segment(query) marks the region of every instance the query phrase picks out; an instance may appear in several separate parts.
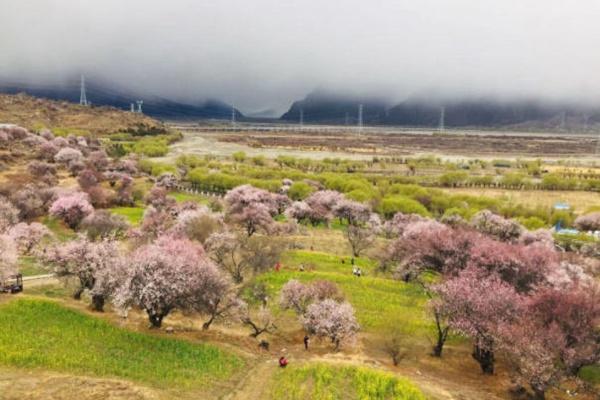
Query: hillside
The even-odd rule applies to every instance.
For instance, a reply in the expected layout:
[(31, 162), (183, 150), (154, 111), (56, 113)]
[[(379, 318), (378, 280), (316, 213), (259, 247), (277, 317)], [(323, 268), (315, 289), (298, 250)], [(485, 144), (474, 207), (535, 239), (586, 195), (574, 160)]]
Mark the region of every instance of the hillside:
[[(86, 84), (87, 99), (94, 105), (107, 106), (129, 111), (131, 103), (139, 99), (143, 100), (143, 109), (144, 113), (155, 118), (181, 120), (208, 119), (229, 119), (231, 115), (231, 105), (215, 99), (202, 100), (195, 103), (184, 103), (161, 97), (142, 94), (113, 87), (108, 83), (92, 80)], [(38, 97), (75, 103), (79, 103), (80, 93), (79, 81), (68, 84), (62, 85), (49, 85), (0, 82), (0, 93), (12, 94), (23, 93)], [(236, 109), (236, 118), (243, 118), (243, 114)]]
[(162, 123), (152, 118), (142, 114), (128, 112), (105, 106), (98, 107), (96, 106), (86, 107), (64, 101), (58, 101), (38, 98), (23, 94), (12, 95), (0, 94), (0, 123), (9, 123), (23, 126), (31, 130), (36, 130), (44, 128), (99, 134), (135, 129), (141, 126), (148, 128), (163, 128)]

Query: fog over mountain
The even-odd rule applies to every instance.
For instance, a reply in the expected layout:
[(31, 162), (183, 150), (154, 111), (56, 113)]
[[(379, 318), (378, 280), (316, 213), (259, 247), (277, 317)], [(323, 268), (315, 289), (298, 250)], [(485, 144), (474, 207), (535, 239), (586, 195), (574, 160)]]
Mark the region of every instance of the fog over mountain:
[(71, 83), (83, 72), (92, 82), (95, 78), (127, 92), (140, 93), (196, 105), (209, 98), (234, 105), (247, 115), (282, 114), (295, 101), (317, 88), (385, 99), (391, 105), (424, 93), (436, 101), (461, 98), (530, 99), (600, 104), (600, 53), (597, 48), (600, 31), (600, 2), (593, 0), (566, 2), (562, 0), (412, 0), (334, 1), (228, 0), (145, 0), (84, 2), (76, 0), (4, 1), (0, 6), (0, 82)]

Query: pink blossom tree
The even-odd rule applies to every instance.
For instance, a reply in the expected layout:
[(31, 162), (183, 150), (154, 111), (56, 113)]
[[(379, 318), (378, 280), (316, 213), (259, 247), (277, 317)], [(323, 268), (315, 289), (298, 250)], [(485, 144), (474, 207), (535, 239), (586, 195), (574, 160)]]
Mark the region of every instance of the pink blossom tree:
[(583, 366), (596, 364), (600, 359), (600, 333), (598, 329), (600, 322), (600, 307), (598, 303), (600, 292), (597, 284), (592, 280), (586, 280), (586, 284), (576, 283), (558, 288), (554, 287), (543, 287), (527, 298), (525, 304), (525, 318), (517, 321), (503, 330), (504, 349), (513, 365), (513, 370), (521, 381), (529, 385), (536, 400), (544, 400), (546, 392), (550, 387), (559, 384), (562, 378), (577, 376)]
[(29, 184), (14, 193), (11, 197), (12, 202), (19, 210), (20, 217), (23, 219), (30, 219), (41, 216), (47, 211), (55, 196), (55, 192), (53, 188), (41, 188), (31, 184)]
[(83, 162), (83, 154), (79, 150), (69, 147), (62, 147), (55, 156), (54, 159), (56, 162), (61, 163), (67, 165), (75, 163)]
[(268, 206), (262, 203), (251, 203), (240, 212), (233, 214), (229, 211), (229, 216), (232, 222), (242, 226), (248, 237), (261, 230), (266, 232), (270, 232), (273, 226), (274, 221), (271, 214)]
[(10, 227), (18, 223), (19, 219), (19, 210), (7, 199), (1, 196), (0, 197), (0, 233), (4, 232)]
[(524, 229), (518, 222), (504, 218), (488, 210), (484, 210), (477, 213), (471, 220), (471, 225), (480, 232), (497, 238), (504, 241), (510, 241), (518, 239), (522, 233)]
[(349, 225), (356, 226), (361, 225), (367, 222), (371, 216), (371, 208), (364, 204), (344, 198), (336, 203), (332, 209), (333, 215), (342, 221), (346, 221)]
[(169, 209), (175, 206), (176, 202), (174, 198), (167, 195), (167, 190), (163, 187), (155, 185), (151, 189), (147, 195), (145, 200), (146, 204), (150, 205), (159, 210), (165, 209)]
[(18, 258), (17, 247), (13, 240), (10, 236), (4, 234), (0, 234), (0, 282), (4, 280), (17, 272), (17, 264)]
[(86, 232), (89, 239), (93, 241), (118, 237), (128, 229), (128, 224), (123, 216), (112, 214), (111, 212), (104, 210), (96, 210), (82, 220), (81, 229)]
[(113, 293), (123, 273), (123, 259), (120, 255), (117, 243), (113, 241), (91, 242), (85, 238), (55, 246), (45, 255), (47, 261), (52, 264), (56, 275), (63, 278), (76, 277), (80, 284), (72, 296), (76, 299), (80, 299), (82, 294), (86, 290), (91, 291), (93, 308), (97, 311), (103, 311), (104, 304), (107, 297)]
[(14, 241), (19, 251), (23, 254), (30, 254), (34, 248), (40, 244), (44, 238), (51, 238), (53, 235), (49, 229), (41, 223), (33, 222), (29, 224), (22, 222), (13, 226), (8, 230), (8, 234)]
[(242, 185), (231, 190), (226, 194), (225, 199), (227, 207), (227, 216), (233, 222), (243, 227), (248, 237), (260, 230), (269, 232), (273, 223), (273, 218), (279, 211), (274, 195), (267, 191), (253, 187), (250, 185)]
[(315, 226), (322, 222), (321, 216), (314, 212), (312, 208), (304, 201), (295, 201), (286, 209), (285, 214), (288, 219), (292, 219), (298, 222), (308, 222)]
[(519, 292), (527, 292), (536, 286), (544, 282), (550, 271), (558, 266), (558, 255), (553, 249), (543, 245), (537, 244), (526, 246), (507, 243), (485, 238), (470, 249), (469, 260), (469, 265), (481, 270), (497, 274), (502, 280), (511, 285)]
[(284, 309), (291, 309), (300, 315), (305, 313), (309, 305), (317, 301), (322, 301), (328, 299), (333, 300), (338, 302), (343, 300), (344, 296), (335, 283), (324, 280), (318, 280), (308, 284), (301, 283), (298, 280), (292, 279), (283, 286), (280, 292), (279, 304)]
[(77, 179), (78, 183), (82, 190), (86, 190), (92, 187), (97, 185), (101, 179), (101, 175), (96, 171), (88, 168), (79, 172)]
[(50, 162), (53, 162), (55, 157), (59, 150), (59, 148), (53, 142), (49, 141), (42, 144), (38, 147), (37, 152), (37, 158)]
[(82, 192), (76, 192), (74, 193), (60, 196), (51, 206), (49, 211), (52, 216), (62, 219), (67, 225), (73, 229), (77, 228), (80, 223), (87, 215), (91, 214), (94, 210), (91, 204), (90, 204), (88, 195)]
[(522, 298), (515, 290), (496, 275), (482, 275), (480, 271), (474, 268), (468, 268), (459, 273), (455, 278), (449, 279), (435, 287), (435, 291), (438, 296), (443, 314), (448, 316), (448, 320), (451, 328), (462, 335), (472, 338), (474, 342), (473, 358), (478, 362), (484, 374), (494, 374), (494, 367), (496, 346), (500, 331), (504, 326), (519, 320), (522, 316)]
[(596, 231), (600, 230), (600, 212), (595, 212), (588, 214), (580, 216), (575, 219), (574, 224), (579, 230), (586, 231)]
[(377, 235), (381, 230), (381, 223), (378, 216), (372, 213), (367, 221), (361, 221), (357, 219), (351, 219), (352, 223), (346, 228), (346, 236), (351, 248), (352, 254), (354, 257), (358, 257), (362, 252), (372, 246), (375, 241)]
[(153, 243), (144, 245), (135, 250), (129, 259), (129, 263), (123, 283), (119, 288), (115, 297), (115, 302), (119, 307), (136, 306), (146, 311), (150, 322), (153, 327), (160, 327), (164, 318), (172, 311), (176, 309), (186, 310), (195, 307), (199, 295), (205, 290), (222, 290), (222, 285), (209, 286), (214, 283), (221, 283), (212, 277), (219, 274), (216, 268), (207, 258), (202, 247), (198, 244), (185, 239), (177, 239), (167, 236), (161, 236)]
[(305, 313), (307, 308), (314, 300), (314, 291), (310, 286), (302, 283), (296, 279), (292, 279), (283, 286), (280, 292), (280, 306), (284, 309), (293, 309), (297, 314), (301, 315)]
[(481, 239), (481, 235), (464, 229), (454, 229), (432, 220), (423, 220), (407, 226), (401, 236), (389, 244), (383, 263), (397, 263), (394, 273), (397, 277), (407, 281), (417, 275), (424, 270), (429, 270), (445, 274), (452, 274), (465, 268), (469, 259), (470, 249)]
[(313, 219), (328, 223), (334, 218), (334, 207), (345, 198), (340, 192), (329, 190), (322, 190), (313, 193), (304, 201), (310, 206), (312, 210)]
[(223, 230), (224, 226), (224, 219), (222, 214), (214, 213), (209, 210), (207, 206), (198, 206), (197, 203), (190, 203), (195, 209), (188, 209), (178, 212), (173, 230), (174, 235), (182, 235), (192, 240), (196, 240), (204, 245), (208, 238), (213, 234)]
[(399, 212), (393, 216), (391, 220), (385, 222), (382, 227), (383, 233), (389, 238), (402, 235), (406, 227), (414, 223), (419, 222), (426, 221), (427, 219), (417, 214), (406, 214)]
[(329, 338), (334, 345), (336, 352), (339, 348), (341, 343), (349, 342), (354, 340), (360, 327), (354, 315), (354, 310), (348, 302), (339, 303), (331, 299), (327, 299), (309, 305), (305, 313), (301, 318), (302, 323), (306, 331), (318, 337)]

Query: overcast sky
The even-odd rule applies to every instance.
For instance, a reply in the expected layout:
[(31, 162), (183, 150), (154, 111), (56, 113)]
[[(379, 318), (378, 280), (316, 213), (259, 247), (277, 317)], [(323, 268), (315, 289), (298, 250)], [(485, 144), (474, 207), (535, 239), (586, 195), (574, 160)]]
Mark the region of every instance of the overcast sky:
[(118, 85), (179, 100), (192, 101), (212, 97), (231, 102), (246, 112), (272, 108), (282, 112), (292, 102), (318, 87), (382, 95), (397, 100), (422, 92), (451, 96), (480, 95), (541, 97), (555, 99), (600, 100), (600, 0), (295, 0), (3, 0), (0, 5), (0, 78), (26, 80), (64, 80), (82, 73), (111, 80)]

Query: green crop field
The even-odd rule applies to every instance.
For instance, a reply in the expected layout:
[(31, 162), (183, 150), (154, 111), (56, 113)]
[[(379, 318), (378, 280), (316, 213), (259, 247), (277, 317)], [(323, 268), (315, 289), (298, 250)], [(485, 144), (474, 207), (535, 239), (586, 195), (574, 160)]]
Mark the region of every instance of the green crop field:
[(109, 210), (113, 213), (125, 217), (128, 222), (133, 225), (137, 225), (141, 222), (145, 209), (142, 207), (116, 207)]
[(67, 308), (50, 301), (19, 299), (0, 305), (0, 365), (22, 368), (39, 368), (63, 372), (90, 374), (95, 376), (124, 378), (156, 386), (193, 388), (226, 379), (245, 364), (243, 360), (214, 346), (138, 333), (116, 327), (104, 321)]
[(270, 398), (275, 399), (302, 400), (307, 399), (322, 400), (425, 400), (425, 396), (407, 379), (399, 378), (391, 374), (367, 368), (349, 367), (334, 367), (323, 364), (312, 365), (282, 369), (274, 375), (271, 385)]
[[(301, 281), (326, 280), (334, 282), (339, 285), (347, 299), (354, 307), (362, 329), (368, 332), (400, 332), (414, 337), (419, 336), (423, 339), (432, 331), (432, 321), (427, 316), (425, 310), (426, 297), (421, 288), (415, 284), (401, 282), (382, 275), (377, 275), (375, 271), (375, 261), (363, 258), (357, 258), (356, 263), (366, 274), (359, 278), (352, 275), (352, 268), (349, 257), (345, 257), (345, 263), (341, 263), (342, 257), (324, 253), (305, 251), (291, 251), (286, 253), (282, 261), (284, 268), (279, 272), (272, 271), (258, 276), (255, 281), (264, 283), (269, 291), (272, 298), (277, 298), (280, 289), (289, 279), (297, 279)], [(300, 263), (306, 267), (304, 272), (299, 271)]]

